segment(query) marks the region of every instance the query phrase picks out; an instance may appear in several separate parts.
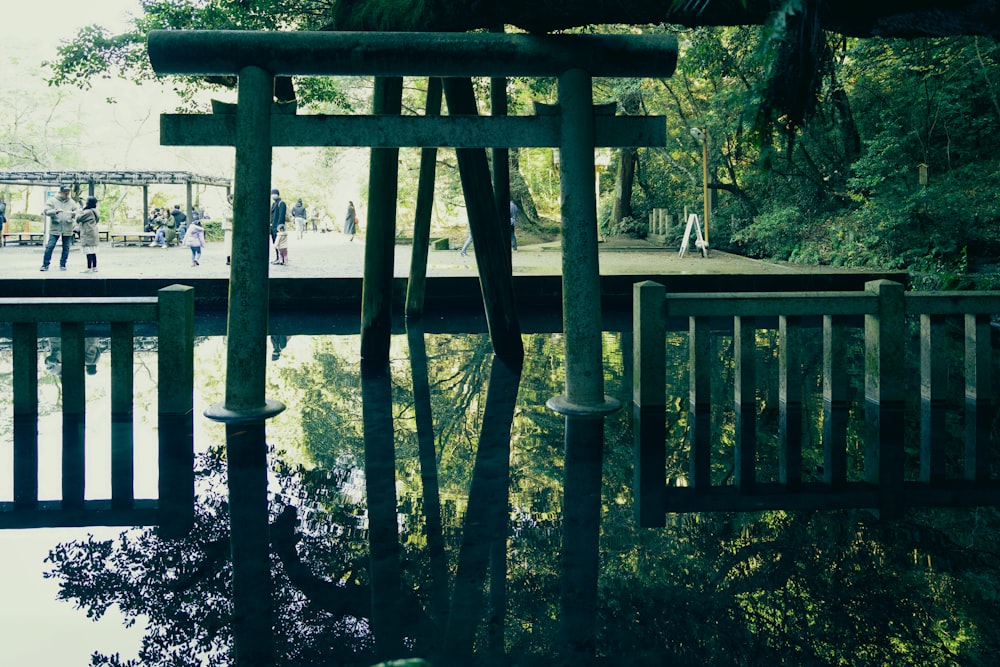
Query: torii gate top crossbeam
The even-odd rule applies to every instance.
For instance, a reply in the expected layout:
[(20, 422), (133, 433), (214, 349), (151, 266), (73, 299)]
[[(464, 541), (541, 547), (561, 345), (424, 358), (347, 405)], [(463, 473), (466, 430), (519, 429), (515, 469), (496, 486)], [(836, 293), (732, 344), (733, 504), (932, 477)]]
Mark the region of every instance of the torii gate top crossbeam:
[(193, 75), (236, 75), (246, 66), (256, 66), (274, 75), (343, 75), (460, 77), (479, 76), (557, 76), (571, 69), (580, 69), (595, 77), (663, 77), (672, 75), (677, 61), (677, 39), (671, 35), (539, 35), (496, 33), (371, 32), (320, 32), (156, 30), (150, 32), (147, 45), (150, 62), (156, 74)]

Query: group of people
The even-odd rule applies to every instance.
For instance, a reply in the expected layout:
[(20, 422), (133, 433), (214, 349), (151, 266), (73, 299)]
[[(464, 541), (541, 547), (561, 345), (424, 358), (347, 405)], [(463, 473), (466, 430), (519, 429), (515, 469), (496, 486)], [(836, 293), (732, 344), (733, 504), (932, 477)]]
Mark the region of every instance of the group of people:
[(192, 266), (199, 266), (201, 251), (205, 244), (203, 221), (211, 218), (208, 214), (196, 210), (192, 211), (192, 221), (188, 222), (186, 214), (177, 203), (171, 211), (155, 208), (146, 223), (143, 231), (156, 234), (149, 247), (158, 246), (164, 248), (175, 243), (191, 248), (192, 252)]
[[(87, 258), (86, 273), (97, 272), (97, 252), (99, 241), (98, 225), (100, 218), (97, 209), (98, 200), (90, 195), (82, 208), (71, 196), (72, 187), (63, 183), (56, 194), (45, 202), (44, 215), (49, 219), (49, 230), (40, 271), (48, 272), (55, 246), (61, 241), (63, 245), (58, 267), (65, 272), (71, 246), (77, 232), (80, 236), (80, 241)], [(176, 242), (191, 249), (191, 267), (199, 266), (206, 239), (202, 221), (210, 217), (193, 210), (191, 222), (178, 203), (171, 211), (155, 207), (144, 225), (144, 232), (156, 234), (148, 246), (165, 248)], [(270, 236), (276, 254), (272, 264), (284, 265), (288, 263), (288, 234), (286, 225), (290, 222), (295, 224), (300, 240), (306, 232), (308, 216), (301, 198), (289, 210), (278, 189), (272, 189)], [(353, 240), (358, 228), (358, 218), (353, 202), (349, 202), (342, 232)], [(316, 217), (313, 218), (313, 231), (316, 231)]]
[[(279, 189), (275, 188), (271, 190), (271, 199), (269, 232), (275, 255), (271, 263), (275, 265), (288, 265), (288, 227), (289, 222), (293, 223), (298, 233), (298, 238), (302, 239), (306, 230), (308, 217), (306, 209), (300, 197), (289, 211), (286, 203), (281, 197)], [(352, 242), (357, 232), (357, 215), (353, 202), (349, 201), (343, 231)], [(316, 216), (313, 220), (313, 231), (316, 231)]]
[(200, 265), (202, 250), (206, 244), (203, 220), (209, 220), (210, 216), (197, 210), (192, 211), (192, 220), (188, 222), (187, 215), (177, 203), (170, 211), (156, 207), (149, 217), (144, 227), (144, 232), (156, 234), (148, 246), (165, 248), (175, 243), (189, 248), (191, 252), (191, 266), (195, 267)]
[(87, 259), (86, 273), (97, 272), (97, 249), (99, 241), (98, 225), (99, 217), (97, 210), (98, 199), (90, 195), (81, 209), (76, 201), (71, 198), (71, 186), (63, 183), (56, 195), (48, 198), (43, 213), (49, 220), (49, 234), (44, 248), (42, 265), (40, 271), (48, 271), (56, 244), (62, 241), (59, 269), (63, 271), (67, 270), (67, 263), (75, 232), (79, 232), (82, 247)]
[[(100, 239), (98, 228), (100, 217), (97, 209), (98, 201), (95, 196), (89, 196), (82, 208), (71, 196), (72, 189), (69, 184), (61, 184), (57, 194), (47, 199), (43, 213), (48, 219), (48, 237), (44, 248), (42, 264), (40, 271), (45, 272), (49, 270), (55, 246), (61, 241), (61, 253), (59, 261), (59, 269), (65, 272), (71, 246), (77, 233), (88, 264), (83, 273), (94, 273), (98, 271), (97, 251)], [(192, 255), (192, 266), (198, 266), (205, 243), (205, 231), (198, 213), (193, 214), (191, 223), (187, 223), (187, 217), (177, 204), (171, 212), (165, 212), (157, 207), (146, 222), (144, 231), (155, 232), (154, 241), (149, 245), (165, 247), (175, 239), (179, 239), (182, 244), (190, 248)]]

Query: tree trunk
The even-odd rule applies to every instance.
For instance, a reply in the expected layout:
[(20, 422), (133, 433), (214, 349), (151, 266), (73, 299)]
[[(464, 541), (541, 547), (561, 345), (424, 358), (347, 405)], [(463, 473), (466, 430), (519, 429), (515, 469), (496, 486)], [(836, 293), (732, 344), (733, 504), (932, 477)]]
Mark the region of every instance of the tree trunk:
[[(616, 179), (615, 195), (611, 219), (612, 227), (618, 227), (624, 218), (632, 217), (631, 199), (634, 182), (637, 159), (637, 149), (633, 147), (623, 147), (619, 152), (618, 169)], [(641, 113), (642, 96), (633, 88), (626, 88), (620, 100), (621, 107), (625, 115), (633, 116)]]
[(637, 159), (637, 149), (630, 147), (620, 149), (618, 173), (617, 171), (615, 194), (611, 219), (612, 226), (618, 226), (624, 218), (632, 217), (631, 199), (635, 175), (635, 170)]
[(539, 219), (538, 212), (529, 188), (519, 168), (519, 148), (511, 148), (509, 152), (509, 162), (510, 196), (519, 207), (524, 218), (534, 224), (538, 223)]

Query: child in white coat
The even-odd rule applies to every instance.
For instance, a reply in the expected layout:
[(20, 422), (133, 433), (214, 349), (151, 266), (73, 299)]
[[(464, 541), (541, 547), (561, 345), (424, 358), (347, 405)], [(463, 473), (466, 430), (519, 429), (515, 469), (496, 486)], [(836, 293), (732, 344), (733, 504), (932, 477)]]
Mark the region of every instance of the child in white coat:
[(200, 265), (200, 260), (203, 248), (205, 244), (205, 231), (198, 220), (193, 220), (188, 227), (184, 236), (183, 244), (190, 248), (192, 256), (192, 267)]
[(286, 225), (282, 224), (278, 226), (274, 244), (279, 257), (277, 264), (284, 265), (288, 263), (288, 238), (285, 226)]

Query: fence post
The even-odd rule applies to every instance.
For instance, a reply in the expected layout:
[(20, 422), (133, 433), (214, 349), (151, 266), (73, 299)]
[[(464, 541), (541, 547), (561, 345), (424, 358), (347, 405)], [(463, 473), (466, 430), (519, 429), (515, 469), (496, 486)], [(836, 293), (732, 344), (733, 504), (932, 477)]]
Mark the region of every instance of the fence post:
[(931, 484), (939, 484), (945, 480), (945, 421), (947, 409), (945, 391), (948, 369), (943, 346), (947, 338), (944, 315), (920, 314), (920, 481)]
[(735, 369), (734, 386), (735, 431), (734, 460), (734, 484), (741, 492), (752, 491), (756, 484), (757, 421), (756, 416), (757, 405), (756, 396), (756, 333), (755, 318), (751, 316), (737, 316), (733, 318), (734, 331), (733, 336)]
[(60, 326), (61, 380), (63, 393), (62, 402), (62, 507), (83, 507), (85, 495), (85, 419), (84, 330), (84, 322), (62, 322)]
[(14, 490), (13, 494), (14, 506), (18, 509), (32, 509), (37, 506), (39, 457), (38, 450), (38, 342), (37, 337), (38, 325), (34, 322), (16, 322), (12, 324), (13, 376)]
[(843, 488), (847, 481), (847, 463), (846, 452), (848, 416), (850, 407), (847, 367), (845, 363), (847, 348), (845, 325), (845, 316), (824, 315), (823, 320), (823, 422), (824, 482), (833, 488)]
[(652, 281), (644, 281), (633, 285), (633, 395), (634, 481), (636, 493), (634, 510), (637, 522), (642, 527), (665, 527), (665, 512), (664, 501), (666, 457), (665, 400), (665, 334), (666, 328), (665, 305), (665, 286)]
[(991, 429), (992, 425), (994, 396), (992, 387), (990, 315), (986, 314), (965, 314), (965, 421), (966, 427), (965, 450), (965, 480), (985, 483), (990, 476)]
[(789, 490), (799, 489), (802, 482), (803, 406), (803, 375), (801, 357), (802, 341), (801, 317), (781, 315), (779, 319), (779, 336), (780, 340), (779, 363), (779, 480)]
[(111, 334), (111, 454), (112, 506), (116, 508), (133, 507), (134, 495), (134, 334), (134, 322), (112, 322), (110, 326)]
[(892, 519), (900, 516), (903, 509), (903, 462), (904, 457), (903, 376), (905, 319), (904, 314), (904, 288), (902, 284), (887, 280), (876, 280), (865, 283), (865, 291), (878, 296), (878, 313), (865, 315), (865, 404), (866, 433), (865, 472), (866, 481), (877, 486), (879, 501), (878, 513), (881, 518)]
[(711, 484), (710, 472), (711, 460), (711, 364), (712, 358), (710, 321), (708, 317), (689, 317), (689, 399), (690, 455), (690, 485), (699, 491), (706, 492), (710, 490)]
[(182, 285), (171, 285), (158, 291), (158, 402), (160, 531), (163, 536), (175, 538), (185, 535), (193, 526), (194, 483), (193, 464), (193, 371), (194, 327), (194, 288)]

